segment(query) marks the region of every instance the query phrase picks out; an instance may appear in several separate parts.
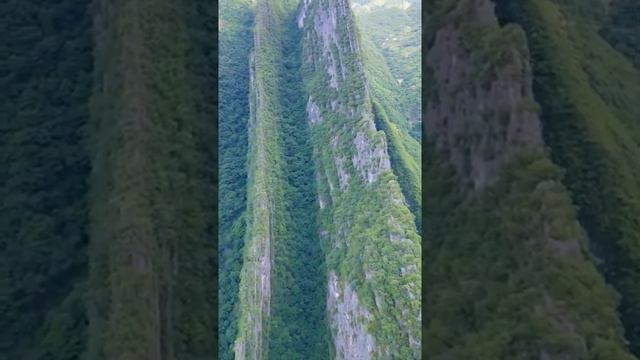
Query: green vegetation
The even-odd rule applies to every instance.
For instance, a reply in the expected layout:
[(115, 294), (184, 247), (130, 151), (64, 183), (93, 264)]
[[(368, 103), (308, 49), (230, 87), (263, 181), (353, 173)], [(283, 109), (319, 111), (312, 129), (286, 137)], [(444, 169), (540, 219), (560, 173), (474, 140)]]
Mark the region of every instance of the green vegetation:
[(376, 101), (372, 102), (376, 127), (383, 131), (389, 140), (388, 146), (388, 150), (393, 170), (401, 187), (403, 194), (412, 213), (415, 217), (418, 232), (421, 232), (422, 212), (421, 169), (420, 154), (420, 144), (403, 132), (393, 123), (389, 119), (385, 111)]
[(424, 344), (424, 356), (436, 359), (457, 358), (494, 359), (529, 359), (542, 353), (574, 359), (634, 359), (625, 350), (623, 335), (615, 310), (616, 298), (586, 256), (587, 244), (566, 191), (560, 183), (561, 171), (541, 154), (522, 155), (505, 169), (498, 183), (477, 196), (471, 196), (463, 190), (453, 173), (438, 156), (429, 156), (426, 172), (432, 180), (424, 190), (431, 203), (426, 209), (425, 236), (430, 239), (425, 248), (429, 266), (425, 267), (426, 301)]
[[(640, 132), (640, 107), (637, 101), (640, 96), (640, 72), (629, 60), (618, 53), (598, 34), (597, 23), (591, 19), (599, 16), (588, 13), (575, 2), (561, 4), (546, 0), (526, 1), (521, 7), (502, 7), (503, 18), (521, 23), (527, 32), (533, 55), (534, 73), (534, 90), (543, 110), (542, 117), (545, 130), (545, 141), (550, 147), (553, 160), (567, 171), (564, 182), (571, 192), (573, 200), (579, 210), (580, 221), (590, 237), (592, 252), (601, 260), (600, 267), (606, 278), (621, 295), (620, 318), (625, 326), (626, 336), (634, 353), (640, 354), (640, 297), (636, 291), (640, 280), (640, 229), (637, 222), (637, 215), (640, 211), (640, 143), (637, 136)], [(611, 11), (616, 14), (629, 4), (620, 1)], [(607, 27), (618, 26), (622, 28), (630, 24), (620, 19)]]
[(521, 28), (512, 24), (509, 24), (502, 27), (496, 27), (491, 25), (479, 24), (474, 23), (462, 25), (463, 37), (466, 47), (471, 51), (476, 68), (476, 77), (480, 79), (488, 79), (495, 75), (495, 71), (503, 69), (510, 64), (513, 59), (514, 52), (521, 53), (525, 53), (526, 37)]
[(281, 43), (283, 64), (279, 69), (279, 96), (282, 108), (281, 117), (281, 127), (284, 171), (287, 187), (285, 194), (285, 206), (290, 218), (288, 223), (291, 230), (280, 248), (275, 247), (275, 259), (274, 284), (272, 302), (272, 313), (273, 319), (269, 353), (274, 359), (281, 358), (328, 359), (329, 339), (325, 313), (326, 295), (326, 275), (324, 271), (324, 255), (320, 246), (316, 218), (317, 204), (312, 154), (306, 124), (305, 101), (302, 86), (303, 81), (298, 70), (300, 66), (300, 33), (294, 26), (296, 8), (289, 5), (289, 10), (283, 21), (285, 29)]
[(200, 103), (212, 90), (215, 79), (207, 68), (214, 57), (209, 45), (201, 39), (209, 32), (197, 26), (209, 22), (214, 9), (203, 2), (191, 3), (198, 11), (187, 10), (186, 3), (177, 0), (157, 1), (103, 2), (96, 18), (97, 49), (96, 53), (96, 79), (92, 107), (91, 136), (93, 169), (91, 176), (90, 309), (89, 356), (93, 359), (164, 357), (186, 359), (213, 357), (217, 351), (215, 306), (216, 258), (214, 225), (216, 200), (214, 186), (216, 158), (209, 146), (215, 137), (211, 107)]
[[(414, 341), (419, 337), (419, 264), (416, 258), (420, 248), (413, 215), (401, 199), (405, 198), (417, 215), (420, 211), (419, 144), (409, 136), (407, 116), (399, 111), (404, 100), (381, 55), (372, 53), (377, 65), (364, 66), (386, 77), (381, 81), (371, 78), (372, 93), (380, 94), (375, 117), (368, 97), (364, 97), (364, 74), (358, 62), (364, 55), (359, 52), (334, 54), (341, 84), (337, 90), (330, 88), (321, 44), (313, 40), (297, 27), (298, 1), (258, 1), (253, 23), (254, 47), (245, 71), (233, 61), (240, 48), (247, 52), (250, 46), (235, 31), (247, 29), (247, 24), (223, 18), (222, 27), (228, 31), (229, 58), (225, 58), (231, 79), (236, 74), (242, 79), (250, 78), (249, 90), (248, 143), (246, 162), (248, 179), (246, 184), (228, 177), (230, 189), (237, 189), (234, 194), (243, 194), (242, 187), (246, 185), (246, 231), (236, 219), (220, 236), (230, 238), (226, 249), (232, 257), (239, 237), (244, 235), (244, 251), (238, 292), (239, 313), (228, 316), (230, 329), (237, 329), (234, 353), (241, 358), (300, 358), (327, 359), (336, 348), (329, 340), (328, 325), (336, 326), (333, 312), (326, 315), (327, 270), (337, 272), (342, 287), (347, 281), (357, 288), (361, 303), (375, 315), (365, 326), (386, 349), (379, 349), (399, 358), (417, 358)], [(350, 165), (359, 154), (355, 143), (356, 131), (337, 141), (333, 140), (328, 124), (337, 129), (340, 122), (355, 122), (325, 108), (364, 109), (366, 117), (356, 126), (374, 126), (373, 119), (387, 132), (394, 171), (402, 172), (402, 191), (392, 171), (386, 171), (369, 187), (356, 181), (361, 175)], [(228, 116), (221, 119), (230, 136), (242, 136), (242, 127), (229, 125), (242, 120), (244, 95), (243, 82), (224, 82), (224, 100), (229, 99)], [(348, 48), (358, 34), (351, 17), (341, 20), (337, 47)], [(348, 169), (350, 186), (336, 205), (335, 195), (340, 182), (333, 155), (339, 156)], [(344, 3), (328, 2), (321, 4), (309, 4), (305, 18), (312, 19), (320, 9), (335, 7), (338, 12), (349, 11)], [(365, 146), (381, 147), (386, 157), (387, 140), (383, 132), (365, 133)], [(237, 167), (245, 161), (238, 151), (235, 156), (227, 156), (224, 167)], [(321, 124), (308, 124), (310, 107), (317, 106)], [(340, 236), (350, 245), (332, 251), (332, 242)], [(234, 3), (228, 2), (222, 10), (230, 11)], [(310, 63), (316, 63), (318, 72), (310, 70)], [(233, 269), (228, 267), (222, 270), (230, 273)], [(404, 321), (404, 329), (396, 325)]]
[[(245, 354), (276, 359), (328, 359), (332, 350), (326, 306), (328, 270), (337, 272), (342, 284), (351, 283), (373, 318), (364, 325), (381, 346), (379, 351), (401, 359), (417, 358), (420, 298), (419, 238), (414, 222), (420, 223), (420, 159), (417, 126), (419, 115), (418, 38), (416, 28), (406, 29), (398, 24), (418, 21), (416, 5), (395, 14), (402, 45), (388, 44), (382, 52), (353, 53), (343, 58), (346, 81), (337, 94), (326, 86), (326, 73), (303, 71), (303, 46), (312, 46), (322, 62), (319, 44), (310, 44), (297, 25), (298, 0), (225, 0), (220, 7), (220, 78), (217, 74), (216, 2), (201, 0), (58, 0), (47, 4), (33, 0), (9, 0), (0, 5), (0, 54), (0, 113), (0, 158), (0, 359), (72, 360), (77, 359), (233, 359), (235, 345), (257, 333), (257, 342), (246, 341)], [(350, 188), (336, 199), (328, 192), (327, 173), (338, 187), (334, 154), (342, 156), (351, 180)], [(307, 110), (308, 91), (314, 94), (331, 129), (309, 129)], [(344, 50), (359, 35), (346, 2), (330, 2), (324, 6), (342, 6), (348, 18), (338, 36)], [(319, 100), (336, 100), (347, 109), (364, 110), (360, 119), (330, 113)], [(361, 171), (374, 171), (366, 156), (382, 156), (384, 169), (372, 184), (365, 184)], [(252, 289), (267, 273), (268, 291), (260, 293)], [(335, 153), (328, 146), (335, 134), (344, 134)], [(369, 76), (374, 105), (365, 91), (365, 76)], [(340, 122), (351, 122), (361, 135), (348, 128), (342, 133)], [(355, 170), (354, 157), (370, 168)], [(216, 125), (216, 100), (220, 107), (219, 134)], [(330, 249), (336, 238), (343, 242), (338, 250)], [(267, 258), (269, 270), (260, 267)], [(363, 74), (361, 60), (369, 72)]]
[[(302, 69), (307, 92), (321, 109), (322, 121), (311, 126), (311, 141), (314, 147), (314, 161), (318, 178), (318, 194), (326, 206), (319, 211), (319, 223), (327, 259), (327, 269), (336, 272), (340, 284), (349, 283), (355, 288), (360, 304), (373, 315), (369, 321), (362, 319), (366, 329), (382, 347), (374, 350), (374, 357), (390, 356), (394, 358), (410, 359), (419, 357), (419, 345), (412, 344), (412, 339), (419, 342), (420, 282), (420, 238), (416, 231), (413, 215), (403, 201), (396, 200), (404, 198), (396, 176), (391, 169), (377, 168), (376, 161), (365, 149), (384, 149), (381, 156), (387, 157), (386, 147), (387, 137), (382, 131), (374, 131), (372, 104), (365, 95), (365, 72), (357, 63), (364, 55), (358, 51), (349, 51), (349, 43), (363, 41), (355, 30), (351, 12), (347, 11), (337, 24), (336, 34), (339, 42), (331, 49), (332, 55), (322, 54), (322, 39), (313, 31), (312, 22), (305, 22), (303, 48), (303, 54), (313, 55), (313, 61), (303, 63)], [(331, 87), (326, 69), (331, 58), (340, 60), (339, 66), (344, 70), (345, 78), (339, 80), (337, 88)], [(374, 180), (366, 180), (354, 164), (353, 158), (372, 162), (370, 171), (378, 172)], [(320, 1), (309, 5), (307, 16), (312, 17), (324, 7), (336, 7), (342, 12), (341, 3), (332, 1)], [(338, 101), (347, 108), (343, 111), (330, 108), (331, 101)], [(368, 114), (369, 116), (349, 116), (350, 111), (355, 114)], [(359, 138), (362, 144), (354, 147), (354, 140)], [(333, 332), (338, 324), (332, 323)]]
[[(388, 141), (388, 150), (393, 170), (397, 177), (410, 209), (415, 216), (419, 231), (421, 220), (421, 164), (420, 143), (409, 134), (410, 126), (406, 113), (401, 112), (403, 102), (410, 96), (412, 101), (420, 101), (418, 94), (408, 94), (402, 91), (390, 71), (384, 58), (371, 40), (361, 34), (362, 46), (361, 50), (366, 74), (372, 99), (372, 103), (376, 128), (384, 132)], [(419, 80), (420, 76), (413, 75)], [(418, 126), (416, 131), (420, 131)]]
[[(252, 112), (249, 125), (248, 186), (247, 210), (248, 216), (246, 243), (239, 298), (240, 304), (240, 318), (237, 342), (245, 351), (235, 350), (249, 358), (316, 359), (328, 359), (329, 344), (325, 312), (325, 275), (323, 271), (323, 256), (319, 244), (315, 218), (316, 197), (310, 148), (306, 131), (305, 100), (300, 89), (299, 54), (300, 34), (295, 26), (295, 4), (291, 2), (272, 2), (260, 1), (257, 5), (254, 31), (256, 42), (253, 55)], [(265, 276), (270, 285), (257, 291), (253, 288), (263, 286), (261, 276)]]
[(250, 1), (227, 0), (220, 3), (219, 13), (220, 19), (219, 84), (219, 142), (218, 146), (219, 162), (219, 208), (225, 210), (219, 212), (218, 245), (220, 257), (219, 271), (219, 360), (233, 360), (233, 343), (237, 334), (238, 298), (238, 288), (240, 271), (242, 264), (242, 251), (245, 233), (246, 185), (247, 127), (249, 115), (249, 56), (252, 45), (253, 10)]
[(638, 68), (640, 68), (640, 36), (637, 35), (640, 33), (640, 3), (633, 0), (619, 0), (614, 3), (608, 20), (601, 30), (601, 34), (617, 49), (625, 55)]
[[(498, 183), (481, 191), (470, 191), (449, 167), (446, 151), (438, 153), (434, 146), (428, 146), (426, 196), (429, 200), (425, 215), (425, 262), (426, 305), (424, 339), (425, 356), (432, 358), (523, 359), (543, 357), (581, 359), (635, 359), (628, 348), (635, 352), (637, 321), (638, 228), (639, 155), (637, 98), (640, 94), (640, 74), (626, 58), (612, 48), (598, 33), (598, 21), (605, 12), (600, 1), (578, 1), (529, 0), (525, 1), (497, 1), (497, 13), (503, 25), (501, 32), (484, 32), (479, 28), (461, 29), (476, 66), (487, 66), (499, 70), (510, 64), (503, 55), (521, 49), (525, 40), (517, 25), (524, 29), (531, 53), (535, 99), (541, 106), (545, 142), (551, 152), (521, 153), (503, 169)], [(457, 8), (445, 0), (432, 15), (438, 24), (448, 23), (463, 28), (468, 1)], [(489, 116), (487, 120), (499, 122), (501, 118)]]
[(89, 171), (89, 158), (86, 149), (85, 128), (89, 115), (88, 102), (91, 86), (92, 58), (91, 22), (86, 15), (88, 0), (59, 0), (43, 8), (39, 0), (3, 1), (0, 7), (0, 28), (3, 34), (0, 40), (0, 176), (0, 360), (27, 359), (67, 360), (79, 358), (86, 348), (86, 321), (84, 291), (87, 268), (85, 251), (87, 240), (87, 187), (85, 182)]
[(211, 2), (174, 0), (96, 1), (92, 8), (87, 1), (63, 0), (42, 6), (40, 1), (8, 1), (0, 7), (2, 29), (0, 75), (2, 85), (0, 145), (3, 166), (0, 170), (0, 359), (70, 359), (155, 358), (199, 359), (216, 357), (216, 252), (215, 245), (216, 191), (215, 114), (216, 62), (214, 29), (211, 24), (216, 8)]

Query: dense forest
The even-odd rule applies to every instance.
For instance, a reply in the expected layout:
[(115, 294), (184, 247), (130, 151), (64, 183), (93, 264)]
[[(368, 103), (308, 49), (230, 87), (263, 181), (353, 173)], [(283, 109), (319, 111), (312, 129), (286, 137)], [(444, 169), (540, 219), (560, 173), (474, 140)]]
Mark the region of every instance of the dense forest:
[(0, 359), (158, 358), (202, 359), (215, 357), (217, 352), (216, 333), (216, 211), (217, 203), (216, 104), (215, 4), (203, 1), (88, 1), (62, 0), (45, 5), (40, 1), (7, 1), (0, 8), (3, 33), (0, 77), (2, 85), (0, 146), (3, 166), (0, 172), (0, 295)]
[(215, 354), (215, 260), (215, 157), (209, 146), (216, 133), (211, 127), (215, 122), (207, 108), (199, 108), (199, 103), (215, 84), (215, 77), (200, 67), (212, 62), (211, 53), (197, 47), (207, 45), (198, 38), (205, 29), (190, 32), (187, 24), (198, 25), (197, 16), (213, 15), (203, 2), (201, 12), (194, 14), (181, 1), (138, 1), (122, 3), (101, 3), (95, 20), (97, 72), (99, 80), (94, 83), (91, 125), (93, 167), (91, 177), (90, 275), (89, 338), (89, 356), (93, 358), (154, 358), (158, 356), (173, 358), (196, 358)]
[[(369, 358), (388, 357), (417, 358), (419, 353), (421, 189), (419, 139), (419, 3), (405, 5), (358, 2), (371, 10), (356, 20), (348, 1), (262, 1), (226, 0), (218, 11), (216, 2), (173, 0), (60, 0), (50, 3), (10, 0), (0, 5), (1, 49), (0, 151), (3, 162), (0, 173), (0, 359), (118, 359)], [(377, 46), (378, 35), (358, 30), (387, 11), (392, 14), (400, 39)]]
[(220, 19), (219, 40), (219, 118), (223, 120), (218, 123), (219, 142), (218, 147), (219, 164), (219, 207), (226, 210), (219, 213), (218, 231), (219, 265), (219, 332), (219, 359), (233, 359), (232, 347), (237, 331), (237, 321), (238, 307), (237, 296), (245, 230), (246, 186), (246, 161), (248, 141), (247, 127), (249, 115), (249, 82), (248, 61), (251, 48), (253, 12), (250, 1), (236, 1), (220, 7), (219, 12)]

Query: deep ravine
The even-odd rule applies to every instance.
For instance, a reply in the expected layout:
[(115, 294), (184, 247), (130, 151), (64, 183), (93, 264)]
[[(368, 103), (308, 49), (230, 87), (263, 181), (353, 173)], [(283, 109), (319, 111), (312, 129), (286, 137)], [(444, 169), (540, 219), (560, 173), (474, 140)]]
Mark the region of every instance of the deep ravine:
[[(237, 359), (270, 359), (289, 358), (338, 359), (417, 358), (420, 353), (420, 239), (416, 230), (415, 216), (409, 209), (390, 160), (385, 133), (376, 128), (376, 115), (389, 132), (404, 158), (395, 157), (394, 161), (405, 161), (403, 171), (411, 171), (412, 181), (406, 188), (413, 202), (412, 209), (419, 213), (419, 188), (417, 142), (408, 142), (412, 154), (407, 153), (408, 130), (401, 130), (378, 109), (375, 114), (365, 67), (361, 37), (347, 1), (259, 1), (254, 4), (252, 51), (248, 63), (250, 112), (248, 126), (246, 230), (239, 290), (238, 332), (232, 351), (222, 353)], [(398, 111), (382, 98), (389, 111)]]
[(324, 359), (328, 357), (328, 344), (327, 327), (324, 312), (324, 282), (323, 259), (315, 223), (315, 186), (306, 126), (299, 68), (299, 33), (295, 26), (295, 3), (261, 1), (256, 4), (253, 51), (250, 64), (251, 114), (249, 128), (248, 226), (240, 295), (240, 326), (235, 348), (235, 359), (290, 358), (311, 358)]

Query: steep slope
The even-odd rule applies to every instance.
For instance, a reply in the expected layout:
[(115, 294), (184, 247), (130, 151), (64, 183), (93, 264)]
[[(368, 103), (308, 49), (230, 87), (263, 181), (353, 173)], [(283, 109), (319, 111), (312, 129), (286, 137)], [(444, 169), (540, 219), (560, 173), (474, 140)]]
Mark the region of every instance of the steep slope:
[(638, 35), (640, 32), (640, 3), (633, 0), (616, 0), (609, 4), (608, 18), (600, 32), (604, 38), (629, 59), (638, 68), (640, 68), (640, 38)]
[(298, 35), (295, 25), (295, 1), (261, 1), (256, 2), (253, 50), (250, 59), (250, 105), (247, 198), (247, 227), (239, 296), (240, 314), (235, 350), (235, 359), (293, 359), (297, 358), (324, 359), (328, 357), (327, 333), (324, 312), (324, 287), (323, 256), (318, 242), (315, 221), (315, 204), (313, 171), (309, 166), (311, 159), (304, 120), (304, 101), (300, 94)]
[(525, 33), (514, 24), (499, 27), (492, 2), (487, 0), (439, 1), (429, 10), (432, 34), (427, 42), (427, 64), (430, 69), (425, 131), (428, 142), (427, 176), (431, 179), (425, 192), (430, 201), (425, 210), (427, 245), (425, 251), (429, 266), (425, 268), (426, 300), (424, 355), (432, 359), (468, 358), (487, 359), (633, 359), (626, 347), (621, 324), (616, 312), (616, 296), (605, 284), (592, 261), (587, 240), (562, 179), (561, 172), (544, 151), (542, 129), (532, 88), (533, 79)]
[(249, 117), (249, 66), (248, 61), (252, 46), (253, 9), (251, 1), (233, 0), (226, 0), (219, 3), (219, 62), (219, 143), (218, 147), (219, 157), (219, 208), (225, 210), (219, 212), (218, 242), (219, 254), (219, 344), (219, 360), (233, 360), (233, 345), (237, 332), (238, 302), (238, 288), (245, 231), (246, 189), (246, 163), (248, 140), (247, 125)]
[(56, 1), (43, 10), (41, 1), (4, 1), (0, 7), (0, 27), (3, 35), (0, 42), (0, 359), (49, 359), (54, 360), (77, 359), (86, 347), (86, 319), (83, 289), (87, 271), (87, 260), (84, 252), (87, 241), (87, 189), (85, 181), (89, 171), (89, 158), (85, 145), (85, 128), (89, 117), (88, 100), (91, 89), (92, 58), (91, 19), (87, 13), (88, 1), (80, 0)]
[[(640, 144), (639, 140), (640, 126), (637, 121), (640, 116), (640, 72), (630, 60), (634, 60), (634, 36), (629, 37), (624, 28), (631, 30), (636, 22), (624, 21), (626, 15), (633, 19), (633, 7), (628, 1), (613, 1), (610, 8), (599, 2), (531, 0), (517, 6), (501, 2), (501, 16), (505, 22), (514, 21), (522, 24), (527, 33), (533, 53), (535, 95), (542, 106), (542, 120), (545, 126), (544, 136), (554, 161), (567, 170), (564, 182), (571, 192), (573, 200), (579, 209), (579, 219), (589, 236), (592, 250), (604, 275), (621, 295), (620, 317), (625, 326), (627, 338), (635, 355), (640, 354), (640, 312), (637, 288), (640, 281), (639, 243), (640, 229), (637, 220), (640, 209)], [(599, 33), (603, 25), (606, 37), (624, 51), (620, 54)], [(614, 19), (601, 23), (608, 11)]]
[[(89, 357), (93, 359), (181, 359), (214, 357), (217, 350), (216, 338), (215, 285), (216, 250), (214, 246), (215, 196), (214, 184), (216, 160), (209, 144), (216, 141), (211, 108), (200, 103), (204, 97), (194, 92), (215, 87), (215, 78), (206, 68), (215, 60), (199, 37), (203, 34), (190, 27), (212, 20), (213, 8), (204, 2), (188, 3), (177, 0), (136, 0), (132, 1), (99, 1), (95, 3), (96, 71), (91, 123), (93, 167), (90, 180), (91, 191), (89, 337)], [(198, 13), (187, 10), (189, 6), (197, 6)]]
[[(404, 125), (411, 135), (419, 139), (421, 126), (421, 47), (421, 2), (413, 0), (379, 0), (365, 1), (353, 1), (352, 7), (364, 36), (374, 44), (376, 44), (389, 68), (393, 83), (398, 88), (389, 94), (397, 99), (398, 103), (397, 107), (407, 120), (399, 125)], [(371, 77), (372, 82), (378, 77)], [(387, 89), (394, 89), (388, 85)], [(367, 40), (363, 39), (365, 45)]]
[(333, 357), (338, 359), (391, 357), (407, 359), (418, 358), (420, 351), (420, 239), (396, 178), (391, 170), (385, 134), (376, 130), (368, 85), (363, 65), (360, 40), (348, 2), (341, 0), (302, 1), (297, 24), (303, 30), (302, 71), (308, 95), (306, 109), (310, 129), (318, 191), (320, 235), (328, 258), (327, 307), (333, 341)]
[[(388, 150), (392, 168), (397, 177), (403, 193), (410, 209), (416, 218), (416, 222), (420, 231), (422, 202), (421, 191), (421, 151), (420, 143), (409, 134), (407, 115), (400, 111), (402, 107), (399, 100), (406, 98), (389, 70), (386, 62), (372, 41), (362, 36), (362, 54), (365, 73), (368, 81), (373, 108), (375, 124), (378, 129), (384, 132), (388, 140)], [(414, 79), (420, 79), (419, 74), (414, 74)], [(416, 101), (417, 93), (411, 101)]]

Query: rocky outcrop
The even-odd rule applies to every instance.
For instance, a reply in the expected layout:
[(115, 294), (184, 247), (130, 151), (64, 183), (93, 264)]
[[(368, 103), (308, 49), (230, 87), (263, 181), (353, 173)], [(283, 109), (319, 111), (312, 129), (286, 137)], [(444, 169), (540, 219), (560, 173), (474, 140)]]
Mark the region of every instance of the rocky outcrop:
[[(302, 4), (298, 17), (298, 27), (304, 27), (304, 20), (308, 15), (310, 7), (314, 7), (312, 23), (313, 35), (319, 39), (318, 47), (309, 48), (302, 54), (306, 62), (311, 63), (317, 68), (323, 67), (328, 77), (328, 85), (336, 91), (339, 87), (339, 83), (345, 80), (350, 70), (345, 57), (343, 56), (346, 52), (355, 53), (359, 47), (354, 30), (353, 17), (347, 0), (335, 0), (325, 6), (314, 6), (312, 0), (307, 0)], [(350, 31), (346, 34), (346, 43), (339, 36), (337, 29), (343, 25)]]
[(313, 100), (311, 96), (310, 96), (308, 100), (306, 110), (309, 121), (312, 124), (318, 123), (322, 121), (322, 118), (320, 114), (320, 110), (318, 106)]
[(236, 360), (252, 359), (256, 360), (269, 358), (268, 349), (268, 336), (272, 311), (272, 288), (274, 260), (273, 250), (281, 234), (276, 231), (274, 223), (282, 211), (282, 206), (273, 196), (285, 186), (278, 175), (281, 170), (282, 155), (279, 149), (271, 145), (278, 143), (279, 115), (277, 111), (279, 107), (277, 92), (277, 78), (273, 76), (273, 70), (278, 64), (276, 42), (269, 32), (277, 21), (276, 14), (268, 1), (260, 0), (256, 4), (253, 51), (250, 58), (250, 114), (248, 126), (249, 137), (247, 193), (247, 222), (243, 266), (241, 271), (239, 295), (240, 309), (237, 335), (234, 348)]
[(375, 182), (383, 171), (387, 171), (391, 169), (389, 158), (386, 152), (386, 143), (384, 137), (374, 135), (370, 137), (366, 136), (364, 132), (359, 131), (354, 140), (354, 146), (356, 150), (356, 154), (352, 158), (352, 163), (354, 167), (358, 172), (363, 180), (368, 184)]
[(375, 340), (365, 329), (364, 324), (371, 318), (371, 314), (365, 308), (360, 305), (357, 294), (349, 283), (344, 284), (340, 282), (335, 272), (333, 270), (329, 275), (328, 283), (327, 310), (334, 330), (334, 344), (336, 352), (335, 359), (337, 360), (346, 359), (344, 360), (356, 359), (365, 360), (372, 359), (372, 353), (375, 347)]
[[(501, 64), (488, 70), (487, 76), (479, 76), (479, 54), (483, 51), (499, 51), (495, 49), (470, 49), (470, 36), (460, 27), (449, 25), (437, 30), (433, 46), (428, 51), (426, 60), (433, 73), (435, 94), (426, 106), (425, 127), (428, 137), (434, 140), (438, 149), (444, 152), (460, 177), (471, 182), (475, 189), (480, 189), (495, 182), (500, 169), (517, 154), (528, 148), (538, 150), (542, 148), (541, 126), (537, 113), (538, 109), (532, 93), (532, 77), (527, 49), (524, 45), (508, 49)], [(496, 44), (507, 41), (506, 33), (502, 39), (496, 17), (493, 13), (493, 3), (489, 0), (462, 1), (458, 11), (465, 14), (465, 26), (477, 26), (468, 31), (496, 32)], [(511, 32), (520, 30), (510, 29)]]
[[(435, 269), (446, 269), (451, 266), (446, 254), (463, 254), (470, 248), (475, 250), (466, 261), (476, 262), (476, 269), (501, 263), (491, 272), (527, 273), (527, 284), (509, 289), (487, 308), (469, 316), (469, 323), (475, 324), (458, 333), (457, 325), (450, 325), (454, 339), (445, 341), (445, 346), (436, 346), (426, 355), (435, 358), (453, 358), (484, 344), (481, 338), (496, 331), (488, 318), (503, 318), (499, 321), (537, 324), (546, 323), (545, 328), (534, 330), (536, 341), (525, 340), (517, 349), (528, 349), (531, 358), (553, 360), (585, 358), (602, 356), (626, 358), (618, 346), (616, 336), (604, 335), (606, 325), (614, 335), (617, 324), (612, 321), (593, 332), (588, 328), (596, 312), (580, 313), (587, 303), (577, 295), (586, 283), (590, 294), (601, 291), (601, 298), (611, 300), (588, 255), (583, 232), (578, 223), (566, 189), (559, 182), (561, 176), (544, 151), (542, 127), (532, 89), (533, 78), (525, 33), (515, 24), (500, 26), (494, 12), (494, 3), (490, 0), (461, 0), (448, 14), (437, 14), (440, 27), (436, 29), (426, 57), (432, 82), (425, 117), (426, 136), (436, 146), (437, 157), (450, 163), (462, 185), (454, 191), (468, 196), (465, 200), (447, 210), (437, 209), (445, 215), (430, 221), (452, 222), (443, 226), (452, 232), (441, 235), (432, 249)], [(433, 293), (459, 290), (462, 306), (472, 306), (483, 301), (465, 294), (464, 286), (449, 285), (464, 280), (486, 284), (496, 281), (495, 275), (481, 271), (455, 273), (450, 279), (446, 270), (431, 276)], [(495, 310), (519, 297), (523, 288), (537, 289), (526, 296), (536, 317), (528, 320)], [(426, 325), (428, 336), (441, 336), (444, 317), (431, 310), (432, 323)], [(484, 358), (506, 358), (516, 340), (498, 346), (493, 354), (485, 353)], [(499, 229), (474, 238), (473, 231), (483, 231), (480, 222)], [(612, 339), (604, 350), (591, 348), (590, 344), (607, 338)], [(433, 309), (448, 308), (449, 304), (433, 297)], [(615, 314), (604, 305), (601, 313)], [(565, 339), (567, 345), (557, 346), (561, 337)], [(501, 251), (513, 245), (518, 251)], [(461, 209), (465, 216), (450, 215)], [(505, 336), (519, 337), (508, 329)], [(488, 210), (486, 215), (477, 209)], [(559, 273), (549, 269), (563, 269)], [(457, 233), (457, 227), (466, 229)]]

